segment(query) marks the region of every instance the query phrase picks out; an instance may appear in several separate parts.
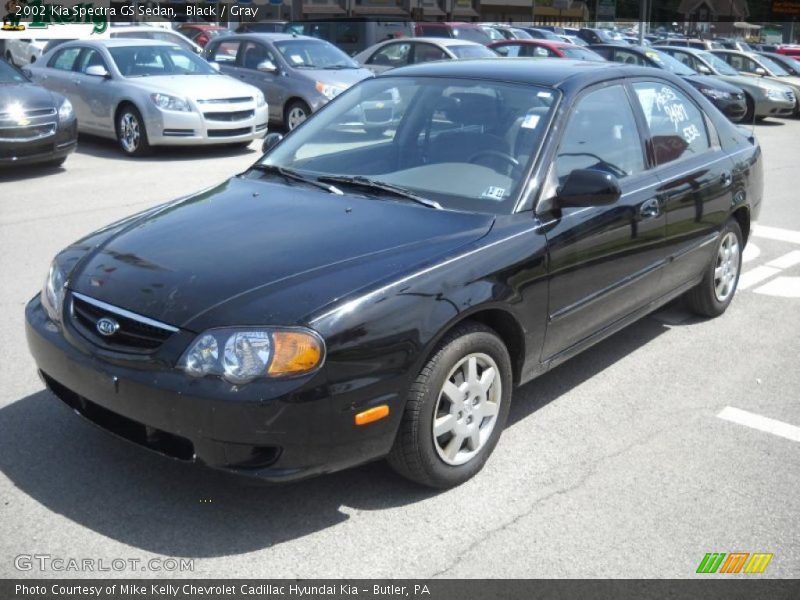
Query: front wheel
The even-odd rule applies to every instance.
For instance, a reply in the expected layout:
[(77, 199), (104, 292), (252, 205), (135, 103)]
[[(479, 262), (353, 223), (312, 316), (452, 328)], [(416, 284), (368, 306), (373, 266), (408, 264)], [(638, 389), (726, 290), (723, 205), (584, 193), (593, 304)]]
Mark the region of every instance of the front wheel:
[(480, 471), (497, 443), (506, 422), (510, 405), (512, 382), (511, 360), (503, 342), (493, 330), (478, 323), (468, 323), (460, 326), (446, 336), (432, 358), (428, 361), (411, 387), (406, 407), (394, 445), (388, 459), (391, 466), (400, 474), (414, 481), (431, 487), (444, 489), (460, 485)]
[(309, 117), (312, 112), (306, 103), (302, 101), (293, 101), (286, 109), (284, 117), (284, 124), (287, 131), (290, 131), (297, 127)]
[(722, 230), (714, 256), (707, 268), (701, 283), (686, 293), (687, 304), (692, 311), (702, 316), (715, 317), (725, 312), (732, 300), (737, 287), (742, 263), (743, 238), (739, 224), (735, 219), (730, 219)]
[(130, 156), (142, 156), (147, 154), (150, 149), (145, 126), (141, 114), (136, 108), (131, 105), (125, 105), (119, 111), (117, 117), (116, 129), (118, 142), (124, 153)]

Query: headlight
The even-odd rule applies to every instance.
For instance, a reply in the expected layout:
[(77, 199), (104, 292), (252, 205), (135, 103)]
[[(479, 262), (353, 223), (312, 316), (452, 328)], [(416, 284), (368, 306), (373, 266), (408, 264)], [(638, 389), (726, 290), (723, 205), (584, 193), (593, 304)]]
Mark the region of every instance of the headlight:
[(262, 107), (267, 105), (266, 100), (264, 95), (261, 91), (257, 91), (255, 98), (256, 98), (256, 103), (257, 107)]
[(719, 100), (731, 98), (731, 94), (720, 90), (709, 88), (699, 88), (700, 92), (708, 97)]
[(319, 335), (310, 330), (298, 328), (289, 329), (230, 328), (209, 330), (199, 335), (183, 354), (177, 366), (193, 377), (218, 376), (233, 384), (244, 384), (262, 377), (271, 378), (306, 374), (318, 369), (324, 361), (324, 344)]
[(41, 300), (46, 312), (51, 320), (57, 322), (61, 322), (62, 308), (64, 299), (66, 278), (65, 274), (54, 259), (51, 265), (41, 293)]
[(786, 100), (787, 98), (784, 93), (780, 90), (775, 88), (765, 88), (763, 90), (766, 97), (773, 100)]
[(155, 93), (150, 96), (153, 102), (160, 108), (164, 110), (181, 111), (187, 112), (191, 110), (188, 102), (184, 99), (165, 94)]
[(316, 82), (316, 88), (318, 92), (319, 92), (327, 98), (331, 100), (345, 90), (346, 88), (341, 86), (325, 84), (321, 82)]
[(58, 111), (58, 118), (60, 122), (66, 121), (72, 118), (74, 114), (73, 107), (70, 101), (65, 98), (61, 104)]

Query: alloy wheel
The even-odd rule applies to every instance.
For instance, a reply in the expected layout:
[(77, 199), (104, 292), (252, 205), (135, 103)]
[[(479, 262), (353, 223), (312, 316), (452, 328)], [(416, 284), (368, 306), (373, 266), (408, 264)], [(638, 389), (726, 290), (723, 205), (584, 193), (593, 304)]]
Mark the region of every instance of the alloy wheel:
[(733, 293), (735, 289), (739, 268), (740, 256), (740, 250), (737, 237), (734, 232), (729, 231), (723, 238), (719, 246), (714, 274), (714, 285), (716, 298), (720, 302), (725, 302)]
[(293, 106), (290, 110), (288, 114), (287, 122), (289, 130), (292, 130), (306, 120), (308, 116), (306, 112), (302, 107), (298, 106)]
[(487, 443), (495, 426), (502, 396), (502, 387), (499, 369), (496, 363), (489, 355), (482, 353), (473, 353), (462, 358), (450, 372), (440, 392), (435, 409), (432, 430), (434, 446), (439, 457), (449, 465), (462, 465), (473, 459)]
[(120, 119), (120, 131), (119, 135), (121, 144), (124, 150), (129, 153), (135, 153), (139, 146), (141, 137), (140, 126), (138, 119), (131, 112), (125, 112)]

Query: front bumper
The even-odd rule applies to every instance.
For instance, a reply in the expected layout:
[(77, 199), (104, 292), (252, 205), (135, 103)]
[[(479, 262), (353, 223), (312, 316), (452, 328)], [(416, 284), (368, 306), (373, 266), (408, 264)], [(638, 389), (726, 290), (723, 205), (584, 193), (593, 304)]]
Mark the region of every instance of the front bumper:
[(727, 99), (709, 98), (725, 116), (734, 122), (740, 121), (745, 115), (747, 111), (747, 105), (743, 96), (740, 98), (731, 98)]
[(54, 134), (41, 137), (31, 135), (31, 139), (24, 139), (13, 140), (9, 138), (3, 138), (3, 132), (0, 128), (0, 166), (18, 166), (45, 163), (55, 161), (65, 157), (77, 148), (77, 123), (74, 119), (65, 123), (54, 123)]
[(784, 117), (791, 116), (796, 111), (796, 101), (788, 99), (779, 99), (767, 97), (763, 97), (755, 102), (755, 115), (758, 117), (767, 117), (771, 116), (778, 117)]
[[(354, 426), (351, 398), (345, 403), (333, 397), (322, 372), (309, 379), (262, 381), (238, 387), (214, 378), (193, 379), (178, 370), (154, 360), (128, 363), (102, 359), (82, 345), (73, 342), (71, 337), (81, 335), (68, 324), (58, 325), (49, 320), (37, 295), (26, 307), (26, 333), (29, 347), (46, 386), (68, 406), (103, 429), (167, 456), (277, 482), (295, 480), (343, 469), (385, 456), (391, 448), (397, 424), (395, 419), (386, 419), (364, 427)], [(389, 394), (379, 400), (397, 406), (397, 394)]]
[(268, 106), (256, 107), (254, 102), (219, 106), (205, 106), (189, 112), (163, 111), (153, 106), (146, 117), (148, 140), (151, 145), (204, 145), (237, 143), (250, 141), (264, 136), (267, 132), (268, 118)]

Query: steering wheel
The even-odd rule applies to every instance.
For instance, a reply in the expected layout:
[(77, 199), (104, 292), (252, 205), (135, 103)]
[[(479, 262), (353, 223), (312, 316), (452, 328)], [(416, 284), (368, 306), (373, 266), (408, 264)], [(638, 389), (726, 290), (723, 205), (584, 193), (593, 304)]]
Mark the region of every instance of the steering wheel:
[(520, 164), (518, 160), (508, 153), (494, 150), (483, 150), (474, 154), (468, 158), (468, 163), (474, 163), (478, 162), (478, 159), (484, 157), (491, 157), (498, 158), (511, 165), (512, 169), (520, 166)]

